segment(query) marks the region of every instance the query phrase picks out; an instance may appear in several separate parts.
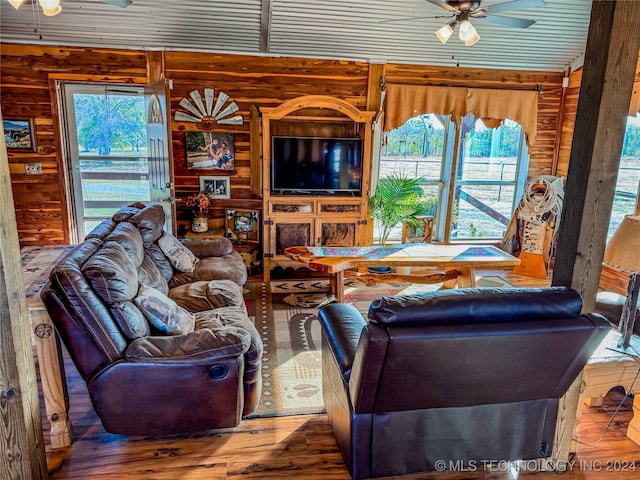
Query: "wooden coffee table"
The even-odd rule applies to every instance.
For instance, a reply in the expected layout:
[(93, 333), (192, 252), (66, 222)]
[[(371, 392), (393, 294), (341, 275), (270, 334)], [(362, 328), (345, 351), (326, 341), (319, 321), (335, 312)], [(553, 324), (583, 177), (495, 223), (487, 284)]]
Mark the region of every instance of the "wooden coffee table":
[[(331, 291), (339, 302), (344, 302), (344, 276), (348, 276), (358, 278), (366, 282), (372, 278), (377, 281), (404, 281), (414, 283), (432, 283), (457, 281), (457, 287), (475, 287), (475, 268), (489, 268), (512, 267), (519, 264), (520, 260), (492, 246), (462, 244), (444, 245), (416, 243), (399, 245), (359, 247), (316, 247), (296, 246), (285, 248), (285, 255), (294, 260), (305, 263), (313, 270), (329, 273), (330, 277)], [(421, 274), (374, 274), (370, 276), (357, 271), (365, 267), (382, 267), (431, 267), (434, 271)]]

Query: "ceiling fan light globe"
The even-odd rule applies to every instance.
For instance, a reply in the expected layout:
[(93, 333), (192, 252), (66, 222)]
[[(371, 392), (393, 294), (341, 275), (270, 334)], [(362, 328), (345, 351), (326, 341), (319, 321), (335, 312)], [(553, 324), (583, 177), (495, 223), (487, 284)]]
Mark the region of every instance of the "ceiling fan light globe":
[(452, 35), (454, 30), (451, 24), (446, 24), (435, 32), (435, 35), (442, 44), (446, 44), (449, 39)]
[(38, 0), (38, 4), (39, 3), (45, 16), (54, 16), (58, 14), (63, 9), (60, 5), (60, 0)]
[(471, 46), (478, 42), (480, 40), (480, 36), (476, 31), (474, 35), (471, 39), (467, 40), (464, 41), (465, 46)]
[(25, 0), (8, 0), (11, 5), (16, 9), (17, 9), (23, 4)]
[(476, 29), (468, 20), (464, 20), (460, 23), (460, 27), (459, 36), (460, 40), (464, 42), (473, 38), (477, 33)]
[(52, 9), (44, 8), (42, 8), (42, 11), (45, 16), (54, 16), (61, 12), (62, 8), (59, 4), (58, 6)]

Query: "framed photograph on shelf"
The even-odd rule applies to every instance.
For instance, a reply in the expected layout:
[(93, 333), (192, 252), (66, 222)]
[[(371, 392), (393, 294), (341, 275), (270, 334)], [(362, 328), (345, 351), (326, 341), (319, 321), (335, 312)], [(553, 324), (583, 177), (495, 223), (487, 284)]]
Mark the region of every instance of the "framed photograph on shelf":
[(6, 143), (7, 151), (12, 152), (36, 152), (37, 150), (34, 118), (3, 118), (3, 131)]
[(226, 229), (225, 236), (235, 242), (259, 243), (260, 219), (260, 215), (258, 210), (244, 210), (226, 209)]
[(200, 186), (200, 191), (208, 195), (212, 199), (223, 199), (230, 198), (230, 176), (199, 176)]
[(191, 131), (186, 133), (186, 156), (187, 168), (192, 169), (219, 170), (233, 171), (235, 168), (235, 158), (233, 134), (229, 133)]

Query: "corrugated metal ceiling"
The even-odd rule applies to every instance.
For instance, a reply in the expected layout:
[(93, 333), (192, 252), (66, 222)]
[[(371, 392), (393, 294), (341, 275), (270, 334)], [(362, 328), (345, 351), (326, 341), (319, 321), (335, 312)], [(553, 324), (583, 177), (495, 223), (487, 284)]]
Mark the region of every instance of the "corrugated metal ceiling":
[[(449, 18), (417, 18), (447, 15), (446, 11), (424, 0), (308, 0), (295, 2), (286, 0), (233, 0), (222, 1), (192, 0), (168, 1), (136, 0), (124, 9), (93, 0), (61, 0), (63, 11), (55, 17), (45, 17), (38, 6), (27, 2), (17, 11), (6, 0), (1, 0), (1, 37), (2, 42), (65, 45), (184, 50), (348, 59), (368, 61), (526, 70), (559, 71), (580, 64), (585, 47), (592, 0), (546, 0), (546, 6), (500, 14), (512, 17), (537, 20), (536, 24), (526, 29), (514, 28), (471, 19), (482, 38), (475, 45), (467, 47), (457, 38), (457, 31), (445, 46), (433, 34)], [(483, 8), (505, 0), (483, 0)]]

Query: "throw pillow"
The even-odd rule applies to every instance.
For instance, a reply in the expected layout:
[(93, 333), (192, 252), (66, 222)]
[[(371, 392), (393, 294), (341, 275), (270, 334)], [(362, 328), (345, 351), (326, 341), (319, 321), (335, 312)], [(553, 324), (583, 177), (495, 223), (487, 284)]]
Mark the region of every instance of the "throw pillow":
[(211, 281), (199, 281), (172, 288), (167, 295), (177, 303), (188, 311), (193, 313), (216, 308), (231, 306), (236, 306), (243, 302), (242, 289), (231, 280), (213, 280)]
[(174, 268), (181, 272), (192, 272), (198, 262), (198, 258), (174, 236), (166, 232), (165, 231), (158, 241), (158, 245)]
[(162, 333), (170, 335), (183, 335), (194, 331), (195, 327), (195, 316), (176, 304), (174, 301), (157, 290), (141, 283), (138, 294), (134, 299), (134, 303), (138, 306), (151, 325)]

